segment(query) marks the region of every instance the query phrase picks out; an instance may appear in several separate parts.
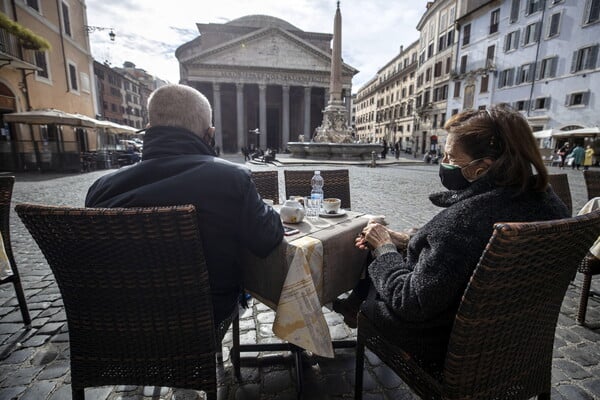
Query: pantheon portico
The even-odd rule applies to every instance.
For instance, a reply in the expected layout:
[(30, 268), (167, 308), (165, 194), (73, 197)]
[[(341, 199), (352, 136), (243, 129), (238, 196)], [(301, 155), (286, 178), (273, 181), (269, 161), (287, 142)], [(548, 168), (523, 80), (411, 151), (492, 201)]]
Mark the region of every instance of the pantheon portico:
[[(196, 24), (201, 35), (177, 48), (176, 55), (180, 64), (181, 83), (194, 87), (206, 95), (213, 107), (217, 146), (227, 152), (235, 152), (246, 146), (259, 145), (262, 149), (271, 148), (283, 150), (288, 141), (298, 141), (298, 135), (303, 135), (308, 142), (322, 121), (322, 111), (327, 104), (331, 65), (331, 34), (305, 32), (278, 18), (261, 15), (250, 15), (222, 24)], [(350, 112), (351, 81), (357, 70), (343, 63), (342, 70), (343, 101)], [(260, 135), (249, 132), (258, 128)]]

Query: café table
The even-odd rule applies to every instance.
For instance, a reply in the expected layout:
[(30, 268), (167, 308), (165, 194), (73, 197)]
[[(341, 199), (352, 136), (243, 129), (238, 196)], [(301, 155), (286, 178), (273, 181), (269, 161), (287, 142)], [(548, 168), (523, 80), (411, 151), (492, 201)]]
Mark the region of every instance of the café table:
[(353, 211), (345, 211), (345, 215), (333, 218), (321, 217), (315, 220), (304, 219), (301, 223), (287, 225), (299, 229), (299, 233), (285, 237), (281, 244), (265, 258), (256, 257), (249, 253), (245, 254), (243, 262), (243, 279), (245, 290), (258, 300), (275, 311), (273, 330), (274, 334), (285, 341), (322, 357), (334, 357), (333, 345), (327, 323), (322, 312), (322, 306), (331, 302), (341, 294), (353, 289), (363, 274), (367, 262), (368, 252), (357, 249), (354, 245), (355, 238), (368, 223), (369, 216)]

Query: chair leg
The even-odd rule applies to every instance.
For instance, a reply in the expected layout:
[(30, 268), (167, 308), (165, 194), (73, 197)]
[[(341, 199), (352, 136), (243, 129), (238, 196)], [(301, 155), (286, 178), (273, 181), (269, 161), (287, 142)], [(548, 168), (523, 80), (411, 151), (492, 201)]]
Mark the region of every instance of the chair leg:
[(31, 320), (26, 301), (25, 295), (19, 278), (13, 281), (14, 289), (16, 293), (17, 298), (24, 323), (27, 329), (31, 329)]
[(356, 355), (355, 378), (355, 394), (354, 396), (355, 400), (362, 400), (363, 383), (364, 355), (365, 346), (363, 341), (357, 339), (356, 350)]
[(73, 387), (72, 388), (72, 399), (75, 400), (85, 400), (85, 398), (84, 389), (77, 389)]
[(232, 337), (233, 343), (231, 353), (232, 365), (233, 363), (235, 378), (239, 381), (241, 380), (240, 357), (239, 322), (239, 315), (236, 315), (232, 322)]
[(579, 308), (577, 313), (576, 322), (580, 325), (585, 325), (585, 319), (587, 308), (588, 299), (590, 290), (591, 284), (592, 275), (589, 273), (585, 273), (583, 279)]
[(291, 348), (291, 352), (293, 356), (295, 364), (296, 374), (296, 389), (298, 394), (298, 398), (302, 398), (303, 386), (303, 377), (302, 354), (303, 349), (299, 347), (292, 344), (290, 344)]

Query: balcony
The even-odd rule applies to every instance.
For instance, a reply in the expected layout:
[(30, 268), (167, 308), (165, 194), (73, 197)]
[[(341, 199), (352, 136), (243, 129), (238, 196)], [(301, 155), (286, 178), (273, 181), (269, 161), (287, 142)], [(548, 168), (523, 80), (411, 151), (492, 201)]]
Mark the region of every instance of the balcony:
[(0, 14), (0, 67), (9, 66), (20, 69), (41, 70), (36, 66), (35, 59), (35, 52), (38, 50), (45, 51), (50, 49), (50, 44), (43, 38), (35, 34), (28, 29)]

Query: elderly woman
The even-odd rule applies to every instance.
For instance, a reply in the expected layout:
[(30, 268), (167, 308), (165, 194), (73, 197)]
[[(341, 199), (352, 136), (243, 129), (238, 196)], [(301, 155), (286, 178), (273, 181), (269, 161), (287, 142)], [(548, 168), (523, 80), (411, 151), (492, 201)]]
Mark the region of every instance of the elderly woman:
[[(392, 231), (377, 223), (370, 223), (356, 240), (356, 246), (362, 249), (370, 249), (375, 259), (368, 267), (368, 289), (359, 286), (345, 301), (336, 300), (333, 308), (341, 311), (349, 325), (354, 324), (356, 307), (360, 302), (360, 296), (368, 291), (368, 297), (361, 307), (363, 313), (400, 345), (422, 362), (431, 366), (439, 365), (443, 362), (452, 325), (465, 288), (492, 233), (494, 223), (501, 221), (529, 221), (559, 219), (568, 216), (567, 208), (547, 184), (547, 172), (528, 123), (519, 113), (505, 106), (496, 106), (486, 110), (466, 110), (452, 117), (445, 125), (448, 135), (439, 172), (441, 182), (449, 190), (430, 195), (430, 201), (444, 209), (410, 237), (404, 233)], [(397, 248), (406, 248), (406, 258), (398, 252)], [(536, 169), (537, 175), (532, 174), (532, 167)]]

